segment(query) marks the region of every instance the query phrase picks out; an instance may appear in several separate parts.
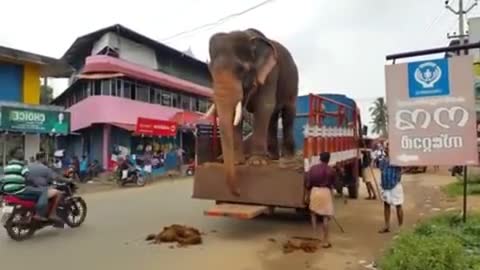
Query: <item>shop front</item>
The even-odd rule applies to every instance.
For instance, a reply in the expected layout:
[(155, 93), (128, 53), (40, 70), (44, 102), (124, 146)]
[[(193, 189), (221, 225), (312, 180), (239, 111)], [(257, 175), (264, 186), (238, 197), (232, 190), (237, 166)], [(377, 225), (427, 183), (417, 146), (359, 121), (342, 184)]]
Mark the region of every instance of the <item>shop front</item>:
[(36, 153), (43, 151), (47, 156), (51, 156), (55, 148), (55, 138), (59, 136), (67, 136), (70, 132), (70, 113), (63, 110), (62, 108), (53, 106), (36, 106), (20, 104), (6, 104), (4, 103), (0, 105), (0, 129), (2, 134), (1, 153), (2, 167), (10, 158), (8, 155), (11, 149), (16, 147), (20, 147), (24, 150), (25, 156), (24, 158), (28, 160), (32, 159)]

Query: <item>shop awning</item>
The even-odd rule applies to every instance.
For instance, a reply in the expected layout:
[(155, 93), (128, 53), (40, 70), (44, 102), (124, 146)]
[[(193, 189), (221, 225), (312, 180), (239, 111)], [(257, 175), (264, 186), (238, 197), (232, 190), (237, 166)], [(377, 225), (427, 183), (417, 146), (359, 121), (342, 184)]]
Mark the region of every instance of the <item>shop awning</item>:
[(204, 114), (192, 112), (184, 111), (183, 112), (179, 112), (175, 114), (175, 115), (171, 120), (177, 123), (177, 125), (185, 127), (194, 127), (198, 123), (208, 123), (213, 121), (213, 117), (210, 117), (206, 119), (203, 118)]

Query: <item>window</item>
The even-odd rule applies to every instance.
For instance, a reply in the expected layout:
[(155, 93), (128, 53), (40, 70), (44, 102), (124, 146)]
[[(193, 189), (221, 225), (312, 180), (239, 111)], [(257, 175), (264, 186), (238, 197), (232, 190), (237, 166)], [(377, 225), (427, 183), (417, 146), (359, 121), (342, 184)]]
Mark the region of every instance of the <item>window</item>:
[(93, 95), (101, 95), (101, 81), (99, 80), (94, 80), (93, 83)]
[(190, 97), (185, 95), (181, 95), (181, 108), (185, 110), (190, 110)]
[(122, 79), (117, 79), (115, 80), (116, 82), (116, 90), (117, 88), (116, 96), (122, 96), (122, 85), (123, 87)]
[(111, 80), (109, 79), (105, 80), (101, 80), (102, 95), (107, 96), (111, 94)]
[(179, 94), (175, 93), (172, 93), (171, 95), (172, 105), (171, 105), (172, 107), (179, 108), (180, 106), (180, 101)]
[(86, 94), (87, 97), (93, 95), (92, 86), (93, 85), (92, 81), (88, 80), (90, 81), (85, 81), (85, 85), (83, 86), (85, 86)]
[(171, 103), (171, 93), (166, 91), (162, 91), (161, 94), (161, 105), (168, 106), (172, 106)]
[(150, 102), (149, 95), (150, 94), (149, 87), (146, 86), (141, 84), (139, 84), (137, 85), (136, 94), (136, 98), (134, 99), (145, 102)]
[(199, 99), (199, 104), (198, 111), (204, 113), (206, 113), (208, 109), (209, 106), (208, 101), (209, 100), (203, 99)]
[(123, 82), (123, 97), (125, 98), (132, 99), (132, 90), (131, 83), (125, 80)]
[(197, 97), (193, 97), (190, 99), (191, 105), (191, 110), (194, 111), (198, 111), (199, 103), (199, 99)]

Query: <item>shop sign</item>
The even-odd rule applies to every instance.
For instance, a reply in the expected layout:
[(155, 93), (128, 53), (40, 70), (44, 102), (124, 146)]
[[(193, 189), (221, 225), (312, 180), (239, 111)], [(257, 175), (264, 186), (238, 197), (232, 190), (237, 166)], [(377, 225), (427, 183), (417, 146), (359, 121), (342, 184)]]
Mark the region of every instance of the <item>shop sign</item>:
[(153, 136), (176, 136), (177, 130), (177, 125), (175, 122), (162, 120), (152, 119), (139, 117), (137, 120), (135, 133), (138, 134)]
[(56, 134), (67, 135), (70, 131), (70, 112), (54, 111), (25, 108), (5, 106), (1, 106), (1, 129), (5, 130), (21, 132), (34, 133)]
[(474, 86), (474, 78), (471, 56), (459, 56), (446, 59), (429, 60), (425, 61), (390, 65), (386, 65), (386, 86), (387, 104), (389, 119), (389, 152), (392, 163), (399, 166), (458, 165), (476, 165), (478, 161), (477, 148), (471, 145), (477, 145), (477, 125), (475, 109)]

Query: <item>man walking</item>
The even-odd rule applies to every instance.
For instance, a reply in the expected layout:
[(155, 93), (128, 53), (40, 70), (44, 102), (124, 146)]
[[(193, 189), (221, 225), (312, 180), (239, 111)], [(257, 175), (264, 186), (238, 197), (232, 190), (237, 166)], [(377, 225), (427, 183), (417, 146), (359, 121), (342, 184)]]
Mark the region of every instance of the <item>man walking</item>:
[(330, 152), (324, 152), (320, 154), (320, 163), (312, 166), (306, 176), (306, 188), (309, 192), (309, 210), (310, 208), (312, 226), (315, 232), (317, 221), (317, 216), (319, 216), (321, 220), (320, 225), (324, 235), (323, 240), (324, 241), (323, 248), (329, 248), (332, 246), (330, 242), (328, 224), (330, 219), (334, 214), (333, 198), (332, 195), (336, 175), (335, 170), (328, 165), (330, 158)]
[(403, 210), (402, 206), (404, 201), (403, 187), (401, 183), (402, 170), (401, 167), (392, 165), (390, 163), (389, 152), (388, 145), (385, 150), (385, 157), (380, 161), (379, 166), (381, 173), (381, 178), (382, 198), (384, 202), (384, 213), (385, 227), (378, 233), (386, 233), (390, 232), (390, 224), (391, 206), (395, 206), (397, 215), (398, 222), (399, 226), (403, 226)]

